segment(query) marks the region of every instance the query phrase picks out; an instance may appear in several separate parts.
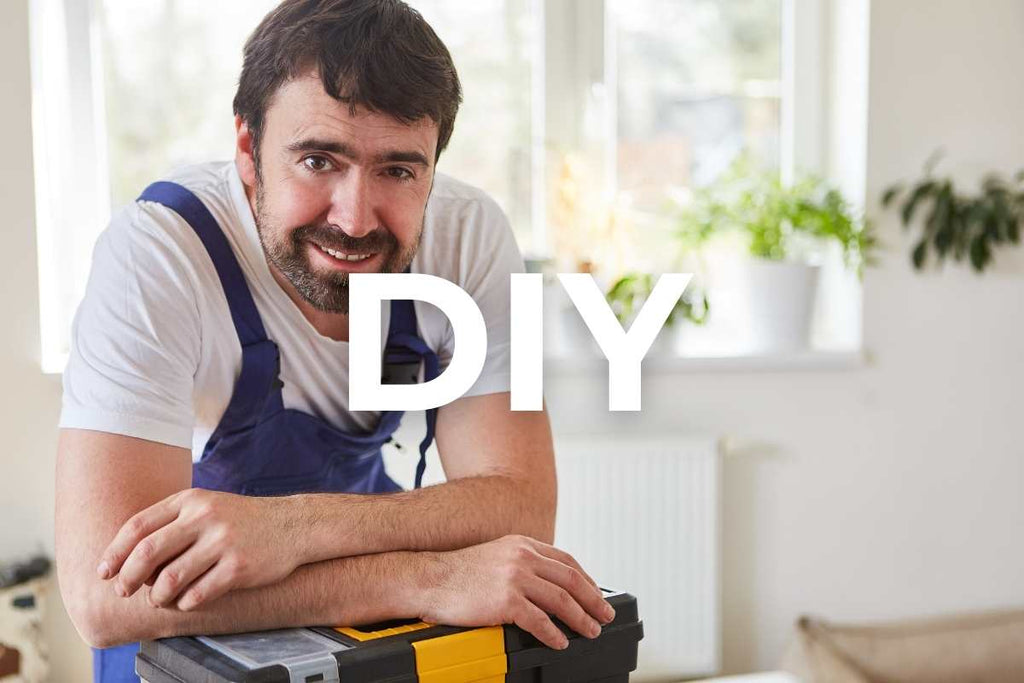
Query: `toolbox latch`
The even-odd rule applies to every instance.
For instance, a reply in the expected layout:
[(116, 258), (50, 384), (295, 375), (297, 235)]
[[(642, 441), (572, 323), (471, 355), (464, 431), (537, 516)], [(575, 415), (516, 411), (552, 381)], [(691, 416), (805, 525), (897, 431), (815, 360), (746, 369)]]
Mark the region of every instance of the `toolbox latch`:
[(335, 657), (329, 653), (325, 655), (300, 661), (286, 661), (280, 662), (289, 670), (290, 683), (339, 683), (339, 673)]

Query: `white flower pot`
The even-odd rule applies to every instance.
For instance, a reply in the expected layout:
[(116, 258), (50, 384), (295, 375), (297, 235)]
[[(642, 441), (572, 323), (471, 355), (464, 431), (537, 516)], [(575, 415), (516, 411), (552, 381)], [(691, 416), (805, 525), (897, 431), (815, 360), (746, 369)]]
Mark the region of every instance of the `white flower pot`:
[(813, 313), (820, 272), (820, 266), (799, 263), (749, 259), (738, 271), (737, 287), (745, 304), (746, 327), (748, 334), (747, 345), (752, 353), (762, 353), (798, 351), (809, 347)]

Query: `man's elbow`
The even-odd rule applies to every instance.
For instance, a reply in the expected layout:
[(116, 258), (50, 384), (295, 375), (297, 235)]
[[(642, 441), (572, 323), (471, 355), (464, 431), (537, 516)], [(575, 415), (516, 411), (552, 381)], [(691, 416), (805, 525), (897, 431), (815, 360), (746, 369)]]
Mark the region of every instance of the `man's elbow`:
[(140, 633), (132, 633), (132, 620), (114, 615), (111, 602), (117, 598), (112, 594), (106, 595), (108, 587), (97, 583), (92, 585), (90, 581), (81, 579), (76, 580), (61, 576), (60, 586), (65, 608), (80, 637), (92, 648), (107, 648), (138, 641), (144, 636)]
[(102, 649), (113, 647), (131, 642), (118, 636), (110, 626), (99, 619), (94, 618), (88, 615), (81, 614), (77, 619), (73, 616), (72, 621), (83, 641), (91, 648)]
[(117, 644), (111, 623), (103, 618), (102, 611), (96, 603), (94, 596), (89, 595), (89, 591), (78, 587), (72, 588), (68, 581), (61, 580), (61, 593), (65, 608), (80, 637), (92, 648), (104, 648), (113, 646)]

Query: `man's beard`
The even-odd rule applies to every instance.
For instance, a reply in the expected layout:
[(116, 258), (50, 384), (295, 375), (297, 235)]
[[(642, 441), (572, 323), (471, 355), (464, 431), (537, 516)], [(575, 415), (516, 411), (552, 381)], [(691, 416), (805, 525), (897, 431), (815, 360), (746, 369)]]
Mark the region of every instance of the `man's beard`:
[(307, 251), (310, 243), (338, 251), (364, 254), (368, 253), (379, 254), (383, 257), (381, 273), (398, 273), (406, 270), (417, 252), (422, 234), (422, 220), (415, 242), (403, 250), (394, 235), (383, 226), (360, 238), (353, 238), (337, 228), (327, 225), (307, 225), (298, 227), (282, 240), (272, 242), (269, 236), (279, 233), (270, 223), (265, 212), (262, 182), (258, 178), (256, 192), (256, 211), (255, 220), (260, 241), (267, 258), (293, 285), (305, 301), (320, 311), (347, 315), (349, 311), (348, 273), (340, 272), (320, 273), (314, 272)]

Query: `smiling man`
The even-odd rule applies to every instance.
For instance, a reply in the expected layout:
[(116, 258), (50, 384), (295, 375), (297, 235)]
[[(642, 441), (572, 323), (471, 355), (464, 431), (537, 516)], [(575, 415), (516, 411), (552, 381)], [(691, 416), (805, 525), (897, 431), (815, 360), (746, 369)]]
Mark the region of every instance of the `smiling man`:
[[(593, 638), (613, 615), (593, 582), (571, 556), (552, 546), (556, 493), (550, 428), (545, 414), (509, 411), (508, 280), (522, 264), (505, 217), (481, 191), (434, 172), (451, 134), (461, 90), (448, 52), (419, 14), (397, 0), (288, 0), (266, 17), (248, 42), (235, 105), (235, 161), (186, 168), (148, 188), (137, 202), (118, 213), (97, 244), (88, 290), (76, 317), (65, 385), (57, 475), (57, 556), (62, 595), (76, 627), (95, 649), (95, 677), (102, 682), (133, 680), (133, 642), (147, 638), (316, 624), (356, 624), (402, 616), (458, 625), (518, 624), (554, 648), (567, 642), (548, 615), (555, 615), (581, 634)], [(427, 440), (435, 435), (447, 483), (402, 492), (382, 467), (381, 446), (390, 439), (402, 415), (347, 410), (348, 332), (348, 278), (351, 273), (407, 271), (448, 278), (470, 293), (485, 317), (490, 343), (483, 373), (466, 395), (428, 417)], [(455, 343), (445, 317), (435, 308), (395, 300), (384, 315), (384, 367), (418, 368), (419, 382), (434, 378), (451, 360)]]

